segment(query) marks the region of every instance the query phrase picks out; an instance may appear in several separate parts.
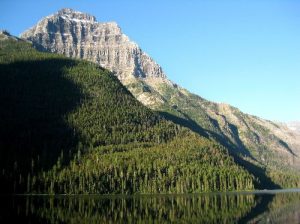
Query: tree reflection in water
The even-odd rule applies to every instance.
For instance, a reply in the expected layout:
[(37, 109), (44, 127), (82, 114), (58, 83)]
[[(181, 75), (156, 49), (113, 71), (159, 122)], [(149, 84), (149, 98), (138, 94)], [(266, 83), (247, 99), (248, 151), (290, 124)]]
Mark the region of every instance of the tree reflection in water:
[(269, 223), (298, 223), (294, 220), (299, 220), (300, 200), (300, 193), (294, 193), (266, 194), (238, 193), (226, 194), (218, 194), (161, 195), (123, 196), (29, 196), (18, 196), (11, 198), (3, 198), (2, 203), (6, 205), (2, 211), (0, 222), (6, 221), (28, 223)]

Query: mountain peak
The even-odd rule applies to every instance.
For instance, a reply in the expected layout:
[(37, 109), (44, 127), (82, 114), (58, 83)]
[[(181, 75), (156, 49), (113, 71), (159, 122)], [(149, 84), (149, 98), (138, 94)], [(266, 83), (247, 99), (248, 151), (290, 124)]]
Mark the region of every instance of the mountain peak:
[(70, 8), (64, 8), (60, 10), (57, 13), (58, 16), (66, 17), (70, 19), (87, 20), (87, 21), (96, 22), (96, 20), (95, 16), (89, 15), (91, 14), (84, 13), (77, 11), (74, 10)]
[[(59, 10), (58, 13), (58, 14), (62, 15), (63, 14), (71, 14), (76, 12), (78, 12), (70, 8), (63, 8)], [(81, 13), (80, 11), (79, 13)]]
[(95, 17), (89, 14), (80, 12), (69, 8), (63, 8), (56, 13), (46, 17), (39, 21), (37, 25), (33, 27), (21, 34), (22, 37), (32, 42), (35, 47), (40, 50), (59, 53), (71, 57), (81, 58), (95, 62), (112, 71), (117, 75), (120, 80), (125, 80), (127, 83), (132, 81), (135, 78), (146, 80), (159, 78), (160, 80), (167, 81), (167, 78), (162, 69), (155, 61), (144, 52), (140, 48), (136, 43), (132, 41), (123, 33), (116, 22), (97, 22)]

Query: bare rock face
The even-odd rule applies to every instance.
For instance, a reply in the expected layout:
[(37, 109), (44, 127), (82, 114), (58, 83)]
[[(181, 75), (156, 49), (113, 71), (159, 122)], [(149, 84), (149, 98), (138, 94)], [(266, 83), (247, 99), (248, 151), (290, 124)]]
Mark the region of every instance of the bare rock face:
[(168, 80), (161, 67), (124, 34), (116, 23), (112, 22), (103, 23), (97, 22), (94, 16), (69, 9), (63, 9), (55, 14), (45, 17), (35, 26), (24, 32), (21, 37), (31, 41), (36, 48), (41, 50), (63, 54), (69, 57), (85, 59), (99, 64), (115, 73), (119, 79), (140, 102), (153, 109), (163, 111), (172, 116), (177, 116), (180, 123), (191, 127), (195, 131), (217, 139), (222, 143), (228, 145), (229, 149), (248, 160), (252, 160), (268, 167), (283, 168), (290, 166), (300, 169), (300, 135), (283, 124), (276, 123), (243, 113), (230, 105), (211, 102), (191, 93)]
[(156, 63), (146, 54), (141, 50), (137, 44), (129, 40), (127, 36), (121, 32), (120, 27), (114, 22), (101, 23), (96, 21), (95, 17), (88, 14), (75, 11), (71, 9), (62, 9), (55, 14), (48, 16), (43, 19), (35, 26), (23, 33), (21, 37), (32, 41), (39, 50), (54, 52), (63, 54), (69, 57), (80, 58), (86, 59), (95, 62), (108, 69), (116, 73), (120, 80), (127, 79), (132, 76), (142, 78), (158, 78), (165, 79), (166, 77), (160, 66)]

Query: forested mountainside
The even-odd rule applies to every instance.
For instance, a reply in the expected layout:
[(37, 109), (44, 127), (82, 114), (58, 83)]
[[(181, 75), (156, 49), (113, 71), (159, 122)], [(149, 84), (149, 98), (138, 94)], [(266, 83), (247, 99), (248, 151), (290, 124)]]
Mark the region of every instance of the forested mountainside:
[(44, 18), (20, 36), (33, 42), (34, 47), (40, 50), (59, 53), (71, 57), (87, 59), (96, 63), (114, 72), (118, 78), (139, 101), (150, 108), (159, 111), (161, 115), (200, 134), (214, 139), (229, 149), (230, 154), (235, 157), (236, 161), (252, 170), (252, 165), (260, 167), (261, 172), (272, 178), (275, 183), (285, 187), (296, 185), (286, 180), (285, 176), (288, 174), (299, 175), (300, 163), (300, 137), (285, 125), (262, 119), (242, 112), (236, 108), (226, 104), (220, 104), (208, 101), (171, 82), (166, 76), (161, 67), (124, 34), (115, 22), (105, 23), (97, 22), (95, 17), (88, 14), (75, 11), (71, 9), (63, 9), (58, 12)]
[(1, 192), (22, 193), (65, 193), (69, 194), (80, 193), (173, 193), (236, 190), (248, 190), (259, 184), (259, 180), (243, 168), (237, 165), (224, 147), (212, 140), (207, 139), (162, 117), (159, 113), (152, 111), (137, 101), (112, 73), (91, 62), (79, 60), (69, 59), (61, 55), (39, 52), (32, 48), (31, 43), (11, 36), (6, 32), (0, 32), (0, 136)]

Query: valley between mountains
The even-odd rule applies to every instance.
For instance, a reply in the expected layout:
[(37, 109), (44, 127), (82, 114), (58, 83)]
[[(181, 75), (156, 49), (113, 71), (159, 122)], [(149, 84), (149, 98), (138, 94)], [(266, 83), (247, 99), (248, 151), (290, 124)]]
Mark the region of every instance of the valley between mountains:
[(135, 43), (126, 36), (115, 22), (98, 22), (94, 16), (69, 9), (62, 9), (56, 13), (43, 18), (33, 27), (27, 30), (18, 38), (4, 31), (0, 35), (0, 99), (3, 106), (0, 108), (1, 122), (0, 128), (1, 166), (1, 181), (3, 190), (15, 193), (47, 193), (84, 194), (97, 193), (103, 194), (134, 193), (175, 193), (242, 190), (300, 187), (300, 135), (295, 124), (291, 125), (265, 120), (242, 112), (238, 109), (227, 104), (220, 104), (208, 101), (192, 93), (169, 80), (161, 67)]

